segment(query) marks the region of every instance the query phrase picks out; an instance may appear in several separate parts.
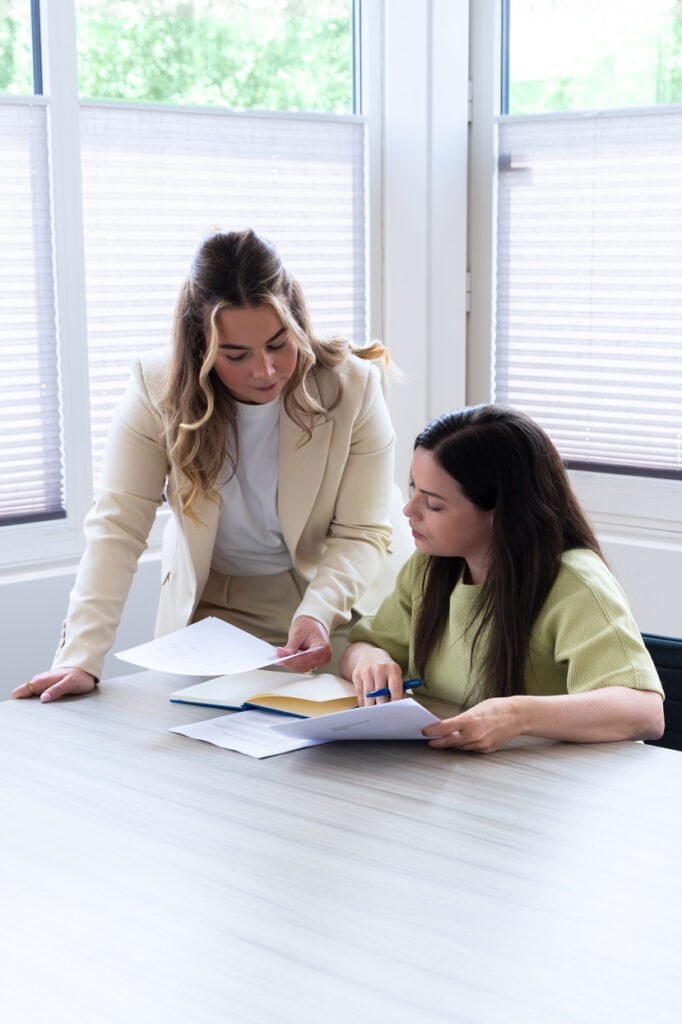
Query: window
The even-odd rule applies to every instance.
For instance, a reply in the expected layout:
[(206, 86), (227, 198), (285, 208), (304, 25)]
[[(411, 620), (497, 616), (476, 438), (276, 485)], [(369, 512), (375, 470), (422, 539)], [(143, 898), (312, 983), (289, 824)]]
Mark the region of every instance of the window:
[(503, 4), (502, 113), (497, 119), (498, 158), (493, 393), (496, 399), (525, 409), (547, 428), (570, 466), (581, 469), (682, 479), (682, 300), (678, 283), (682, 259), (682, 111), (682, 39), (682, 4), (668, 0), (651, 0), (646, 4), (616, 0), (509, 0)]
[[(75, 17), (62, 16), (42, 26), (54, 76), (48, 98), (0, 96), (2, 193), (12, 217), (2, 219), (3, 246), (12, 254), (2, 282), (0, 372), (11, 406), (3, 399), (0, 479), (0, 540), (9, 563), (34, 559), (36, 536), (57, 555), (77, 550), (76, 528), (90, 502), (107, 426), (133, 356), (168, 342), (174, 301), (197, 242), (209, 230), (250, 225), (276, 241), (287, 264), (302, 282), (317, 327), (361, 343), (366, 339), (366, 126), (356, 107), (355, 5), (343, 0), (266, 0), (220, 4), (75, 0)], [(5, 38), (28, 38), (30, 2), (11, 4), (14, 21), (24, 16), (24, 35), (5, 24)], [(25, 481), (14, 453), (21, 443), (42, 473)], [(17, 68), (22, 50), (18, 44), (11, 49)], [(42, 521), (40, 533), (30, 533), (28, 523)]]
[(504, 22), (502, 112), (517, 116), (535, 114), (541, 115), (570, 111), (643, 107), (682, 102), (682, 4), (677, 0), (556, 0), (506, 0)]
[[(34, 91), (41, 92), (40, 84), (34, 82), (34, 71), (39, 71), (39, 48), (34, 49), (32, 43), (33, 29), (30, 4), (23, 0), (4, 0), (2, 14), (0, 18), (0, 94), (11, 95), (31, 95)], [(37, 65), (34, 69), (34, 53), (36, 53)]]
[(52, 235), (48, 164), (47, 110), (38, 93), (41, 88), (38, 58), (33, 65), (31, 5), (15, 0), (7, 5), (0, 21), (0, 88), (5, 95), (0, 106), (0, 133), (3, 155), (0, 165), (0, 215), (3, 257), (0, 267), (0, 329), (3, 335), (0, 350), (0, 521), (8, 524), (51, 518), (62, 518), (65, 514), (61, 454), (55, 303), (53, 284)]
[(220, 0), (195, 0), (191, 5), (182, 0), (138, 0), (77, 0), (80, 95), (82, 99), (136, 101), (202, 106), (343, 114), (353, 114), (353, 59), (352, 4), (345, 0)]

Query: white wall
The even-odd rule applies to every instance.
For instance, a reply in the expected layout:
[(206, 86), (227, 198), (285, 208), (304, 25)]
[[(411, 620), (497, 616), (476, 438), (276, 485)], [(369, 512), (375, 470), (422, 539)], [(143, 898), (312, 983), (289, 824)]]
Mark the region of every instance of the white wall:
[(608, 532), (598, 531), (600, 542), (609, 565), (628, 596), (637, 623), (641, 631), (672, 636), (682, 636), (682, 621), (678, 579), (682, 570), (682, 553), (679, 544), (614, 536)]
[[(75, 574), (75, 564), (51, 570), (19, 574), (0, 579), (0, 616), (3, 638), (3, 670), (0, 679), (0, 700), (6, 699), (13, 688), (36, 673), (48, 670), (54, 655)], [(113, 650), (120, 650), (151, 639), (159, 591), (159, 555), (152, 552), (141, 559)], [(105, 661), (104, 676), (122, 675), (135, 670), (134, 666), (118, 661), (111, 652)]]

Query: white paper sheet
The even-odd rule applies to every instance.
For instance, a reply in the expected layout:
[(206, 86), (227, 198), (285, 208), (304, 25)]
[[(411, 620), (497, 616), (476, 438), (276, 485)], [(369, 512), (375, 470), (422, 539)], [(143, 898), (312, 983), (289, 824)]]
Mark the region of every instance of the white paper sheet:
[(228, 623), (214, 617), (209, 617), (173, 633), (117, 653), (120, 659), (148, 669), (185, 675), (225, 675), (244, 672), (270, 665), (284, 663), (297, 655), (279, 658), (275, 647)]
[(361, 707), (308, 719), (292, 719), (284, 723), (273, 725), (273, 730), (291, 738), (305, 738), (320, 741), (349, 740), (427, 740), (420, 731), (427, 726), (439, 722), (438, 718), (411, 698), (399, 700), (365, 707)]
[(326, 741), (307, 738), (290, 738), (274, 731), (273, 725), (282, 720), (281, 716), (268, 712), (253, 710), (220, 716), (203, 722), (171, 728), (170, 732), (211, 743), (220, 747), (236, 751), (257, 758), (262, 758), (318, 744)]
[(339, 740), (426, 740), (420, 730), (441, 720), (409, 697), (402, 700), (305, 719), (284, 718), (276, 713), (256, 710), (235, 713), (188, 725), (172, 728), (168, 731), (208, 742), (258, 758), (262, 758), (314, 745)]

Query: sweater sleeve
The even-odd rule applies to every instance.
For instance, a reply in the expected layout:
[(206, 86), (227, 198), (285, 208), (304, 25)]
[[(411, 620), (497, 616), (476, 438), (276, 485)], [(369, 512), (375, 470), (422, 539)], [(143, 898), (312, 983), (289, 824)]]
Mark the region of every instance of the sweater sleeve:
[(608, 686), (621, 686), (664, 693), (650, 655), (646, 649), (623, 592), (615, 579), (601, 559), (589, 552), (590, 563), (564, 564), (546, 604), (541, 630), (553, 644), (556, 663), (565, 664), (567, 671), (566, 685), (569, 693), (581, 693)]

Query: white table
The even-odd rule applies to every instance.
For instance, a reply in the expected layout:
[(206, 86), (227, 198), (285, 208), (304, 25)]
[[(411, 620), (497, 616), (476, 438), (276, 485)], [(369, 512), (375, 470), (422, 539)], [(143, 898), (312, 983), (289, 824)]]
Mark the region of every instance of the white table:
[(682, 754), (631, 742), (588, 746), (536, 743), (486, 756), (435, 751), (417, 743), (323, 745), (260, 761), (166, 732), (168, 727), (221, 713), (167, 702), (168, 693), (190, 681), (149, 672), (108, 682), (93, 695), (48, 705), (23, 700), (0, 705), (2, 804), (0, 1012), (8, 1024), (67, 1021), (91, 1024), (169, 1024), (366, 1022), (506, 1024), (676, 1022), (682, 1017)]

